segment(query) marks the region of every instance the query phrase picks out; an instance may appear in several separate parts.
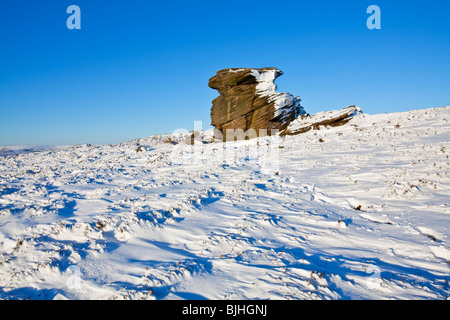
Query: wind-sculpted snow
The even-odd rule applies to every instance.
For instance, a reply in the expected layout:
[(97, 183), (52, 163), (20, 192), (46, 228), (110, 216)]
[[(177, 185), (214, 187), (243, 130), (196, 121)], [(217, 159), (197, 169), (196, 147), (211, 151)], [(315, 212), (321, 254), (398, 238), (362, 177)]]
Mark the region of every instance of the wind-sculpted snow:
[[(280, 138), (268, 153), (260, 149), (273, 143), (273, 138), (264, 137), (245, 141), (183, 144), (188, 135), (156, 136), (117, 145), (90, 146), (85, 145), (28, 153), (7, 153), (0, 157), (0, 299), (365, 299), (447, 299), (450, 292), (449, 206), (450, 192), (449, 166), (450, 134), (449, 129), (450, 107), (375, 116), (360, 114), (340, 127), (318, 126), (302, 134)], [(230, 151), (235, 153), (224, 159)]]

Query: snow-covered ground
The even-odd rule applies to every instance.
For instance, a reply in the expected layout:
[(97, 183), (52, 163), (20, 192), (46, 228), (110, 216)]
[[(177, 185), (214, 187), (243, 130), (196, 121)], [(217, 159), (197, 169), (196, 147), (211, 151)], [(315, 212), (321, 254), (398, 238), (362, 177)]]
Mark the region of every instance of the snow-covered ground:
[(31, 153), (45, 151), (56, 150), (66, 148), (70, 146), (65, 146), (39, 145), (31, 145), (29, 146), (0, 146), (0, 156), (11, 155), (27, 153)]
[(395, 299), (448, 299), (450, 274), (450, 176), (450, 107), (391, 114), (370, 115), (360, 114), (343, 126), (317, 129), (284, 138), (257, 138), (249, 141), (181, 144), (182, 135), (156, 136), (116, 145), (79, 146), (0, 156), (0, 299)]

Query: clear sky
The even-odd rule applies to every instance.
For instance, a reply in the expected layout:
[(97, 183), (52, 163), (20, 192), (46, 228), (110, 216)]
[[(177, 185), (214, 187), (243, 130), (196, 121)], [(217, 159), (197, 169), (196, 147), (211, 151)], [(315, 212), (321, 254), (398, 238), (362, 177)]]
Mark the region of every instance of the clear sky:
[[(401, 111), (450, 105), (450, 0), (413, 1), (394, 0), (322, 1), (211, 0), (169, 1), (135, 0), (124, 1), (80, 0), (29, 0), (0, 0), (0, 145), (48, 144), (117, 143), (161, 133), (170, 133), (179, 128), (192, 130), (195, 120), (203, 121), (204, 129), (210, 128), (211, 101), (219, 94), (207, 86), (208, 80), (220, 69), (232, 67), (276, 67), (286, 73), (277, 80), (278, 91), (300, 96), (305, 110), (310, 113), (356, 105), (369, 114)], [(69, 16), (66, 12), (68, 5), (78, 5), (81, 10), (81, 30), (69, 30), (65, 24)], [(381, 8), (381, 30), (369, 30), (366, 25), (368, 6), (374, 4)]]

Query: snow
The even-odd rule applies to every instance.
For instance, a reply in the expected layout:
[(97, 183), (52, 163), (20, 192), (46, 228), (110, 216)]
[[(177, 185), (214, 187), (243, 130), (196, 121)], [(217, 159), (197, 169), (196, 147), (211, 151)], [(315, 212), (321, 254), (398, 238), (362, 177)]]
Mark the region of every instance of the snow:
[(302, 134), (283, 137), (263, 137), (246, 141), (210, 143), (211, 132), (203, 132), (193, 146), (182, 144), (191, 133), (155, 136), (115, 145), (82, 145), (35, 152), (17, 152), (0, 156), (0, 299), (359, 299), (448, 299), (450, 270), (449, 227), (450, 216), (449, 141), (450, 107), (377, 115), (358, 114), (346, 124), (338, 127), (321, 126)]
[(69, 147), (68, 145), (58, 145), (54, 146), (50, 145), (32, 145), (28, 146), (0, 146), (0, 156), (5, 155), (11, 155), (15, 154), (26, 153), (39, 152), (49, 150), (54, 150), (61, 149)]
[(252, 70), (252, 74), (256, 79), (258, 83), (257, 87), (256, 88), (258, 93), (263, 96), (266, 96), (274, 94), (277, 88), (274, 82), (277, 77), (283, 73), (280, 70), (276, 69), (272, 68), (274, 69), (258, 70), (254, 69)]
[(252, 74), (256, 79), (258, 83), (256, 87), (256, 91), (258, 95), (269, 98), (269, 102), (274, 102), (274, 118), (275, 118), (282, 122), (286, 119), (283, 119), (288, 115), (291, 108), (295, 109), (297, 115), (306, 113), (300, 105), (300, 98), (295, 98), (291, 94), (285, 93), (276, 93), (277, 86), (274, 82), (278, 76), (284, 74), (280, 70), (273, 68), (270, 69), (260, 70), (254, 69), (252, 70)]

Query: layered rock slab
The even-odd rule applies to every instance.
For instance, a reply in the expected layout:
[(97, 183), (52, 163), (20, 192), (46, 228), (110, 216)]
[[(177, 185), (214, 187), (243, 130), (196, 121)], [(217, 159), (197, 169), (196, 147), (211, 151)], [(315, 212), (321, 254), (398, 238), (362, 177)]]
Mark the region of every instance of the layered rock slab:
[(313, 115), (306, 114), (300, 116), (289, 124), (286, 129), (280, 132), (281, 136), (291, 135), (295, 135), (307, 132), (313, 129), (319, 129), (320, 126), (332, 126), (330, 127), (340, 126), (345, 124), (351, 120), (357, 115), (362, 113), (361, 109), (356, 106), (352, 106), (339, 110), (335, 110), (324, 112), (320, 112)]

